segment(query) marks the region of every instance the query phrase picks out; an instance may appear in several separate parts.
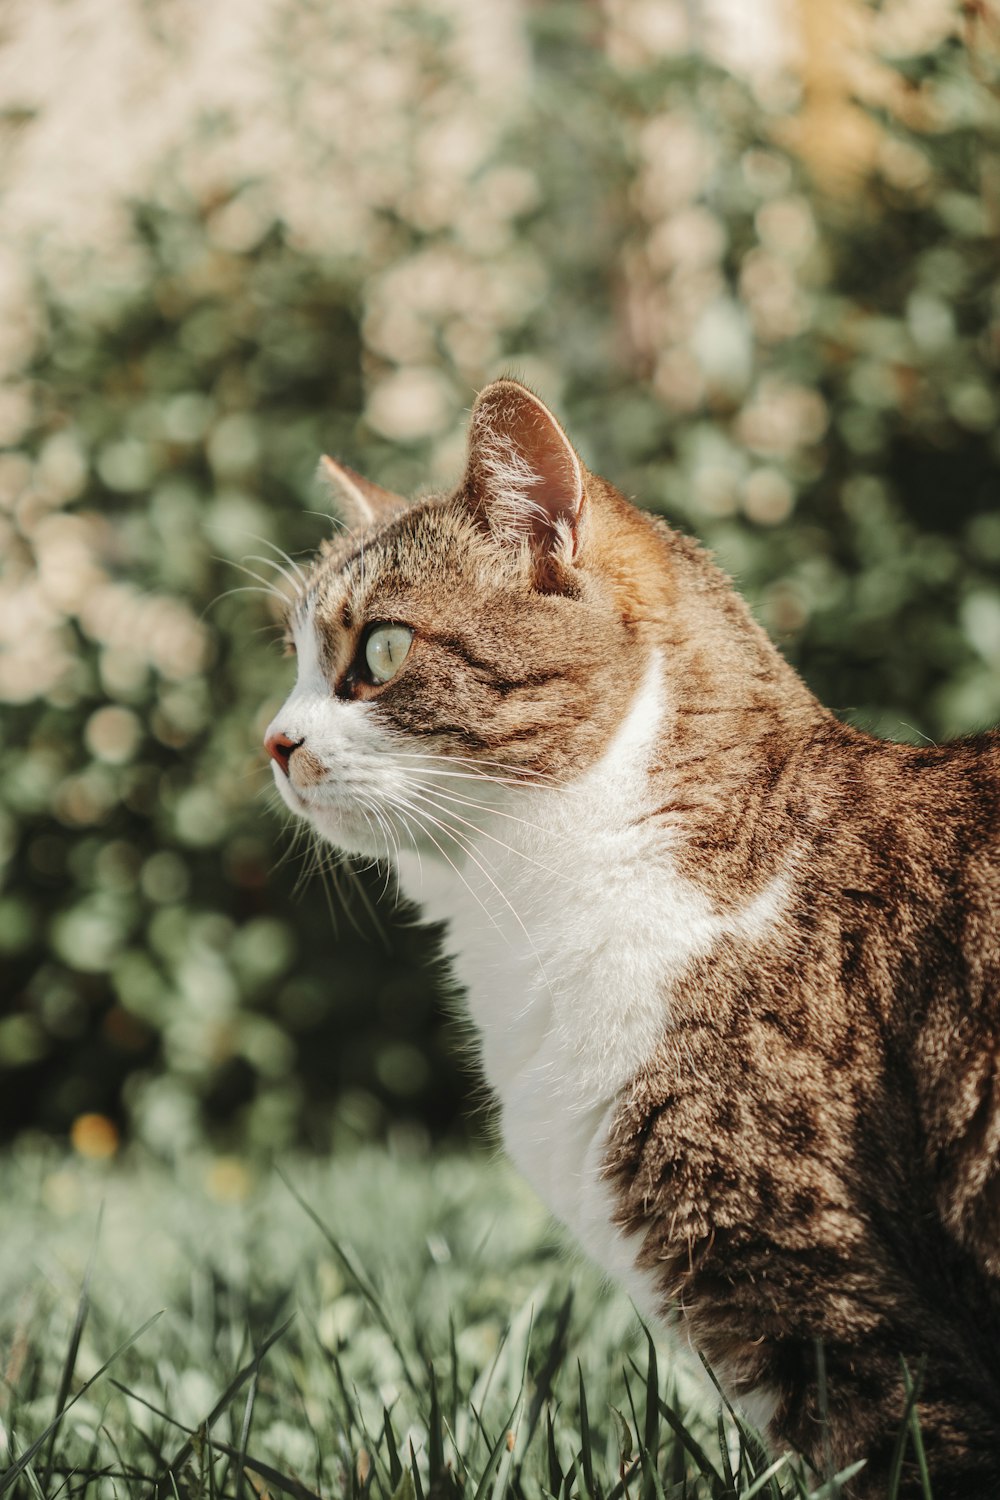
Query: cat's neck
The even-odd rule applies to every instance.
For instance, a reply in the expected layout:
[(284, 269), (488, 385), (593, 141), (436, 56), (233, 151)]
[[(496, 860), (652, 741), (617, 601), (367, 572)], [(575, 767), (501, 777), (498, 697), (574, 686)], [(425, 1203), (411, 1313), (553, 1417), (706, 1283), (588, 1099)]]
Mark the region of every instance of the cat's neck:
[(615, 586), (622, 615), (634, 622), (638, 640), (662, 662), (663, 707), (655, 750), (647, 771), (654, 806), (648, 815), (669, 831), (679, 867), (722, 908), (738, 907), (762, 888), (786, 862), (791, 834), (789, 801), (814, 736), (835, 723), (758, 624), (725, 575), (695, 543), (628, 506), (609, 488), (601, 506), (598, 532), (615, 558)]

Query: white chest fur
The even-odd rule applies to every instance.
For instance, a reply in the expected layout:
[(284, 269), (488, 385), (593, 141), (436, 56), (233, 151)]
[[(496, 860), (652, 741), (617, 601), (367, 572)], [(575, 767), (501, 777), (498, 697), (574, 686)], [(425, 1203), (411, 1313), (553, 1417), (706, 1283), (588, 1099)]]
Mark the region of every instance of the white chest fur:
[(623, 1281), (642, 1306), (652, 1313), (656, 1296), (634, 1269), (634, 1252), (612, 1224), (613, 1203), (600, 1173), (618, 1094), (653, 1052), (671, 1022), (671, 991), (693, 958), (707, 954), (724, 934), (758, 938), (781, 906), (782, 889), (772, 888), (736, 917), (717, 914), (705, 896), (676, 873), (661, 825), (638, 821), (650, 807), (649, 764), (669, 709), (664, 703), (659, 662), (656, 658), (605, 757), (568, 787), (522, 790), (492, 814), (463, 811), (467, 856), (456, 856), (455, 867), (404, 853), (399, 862), (400, 888), (435, 920), (447, 920), (456, 976), (467, 991), (469, 1014), (480, 1036), (485, 1074), (500, 1103), (504, 1144), (520, 1170), (603, 1269)]

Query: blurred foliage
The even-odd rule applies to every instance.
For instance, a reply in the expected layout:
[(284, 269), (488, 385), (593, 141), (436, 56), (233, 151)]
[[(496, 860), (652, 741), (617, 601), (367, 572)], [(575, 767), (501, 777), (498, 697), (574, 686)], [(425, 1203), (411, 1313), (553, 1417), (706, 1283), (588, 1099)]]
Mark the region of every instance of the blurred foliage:
[[(456, 1127), (469, 1083), (446, 1036), (432, 939), (380, 907), (379, 873), (298, 880), (315, 863), (276, 819), (259, 737), (289, 677), (270, 632), (280, 555), (309, 553), (326, 529), (312, 475), (324, 448), (404, 492), (455, 480), (473, 389), (504, 368), (523, 374), (559, 409), (589, 465), (710, 543), (819, 696), (866, 727), (895, 736), (963, 734), (1000, 717), (1000, 506), (998, 500), (1000, 129), (995, 38), (967, 9), (940, 4), (941, 24), (905, 29), (899, 4), (873, 13), (862, 88), (814, 24), (801, 73), (747, 79), (642, 21), (648, 5), (536, 6), (530, 35), (485, 66), (500, 11), (433, 0), (382, 15), (377, 40), (348, 6), (321, 36), (306, 0), (281, 0), (274, 9), (283, 44), (270, 63), (288, 82), (286, 132), (301, 133), (304, 178), (290, 196), (287, 164), (207, 170), (219, 137), (238, 137), (246, 122), (192, 121), (190, 145), (164, 164), (105, 257), (37, 258), (34, 340), (0, 403), (0, 823), (2, 976), (0, 1130), (63, 1130), (98, 1115), (169, 1155), (208, 1130), (258, 1148), (370, 1132), (403, 1118), (437, 1133)], [(381, 102), (362, 130), (333, 129), (330, 115), (376, 79)]]

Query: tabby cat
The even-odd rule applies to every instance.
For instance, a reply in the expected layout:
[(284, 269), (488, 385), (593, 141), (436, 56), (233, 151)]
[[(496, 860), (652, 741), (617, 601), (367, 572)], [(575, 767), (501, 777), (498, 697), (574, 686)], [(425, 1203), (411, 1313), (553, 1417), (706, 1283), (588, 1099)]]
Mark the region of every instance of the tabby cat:
[[(676, 1324), (776, 1447), (794, 1446), (820, 1471), (866, 1459), (851, 1495), (883, 1496), (905, 1404), (905, 1369), (922, 1380), (918, 1411), (936, 1499), (1000, 1493), (1000, 734), (922, 748), (879, 741), (841, 723), (817, 702), (704, 551), (587, 471), (552, 413), (521, 383), (501, 379), (482, 392), (472, 414), (466, 474), (454, 492), (409, 503), (325, 459), (350, 530), (323, 546), (287, 616), (298, 681), (266, 733), (282, 799), (337, 849), (390, 862), (401, 891), (446, 929), (511, 1156), (549, 1206), (646, 1313)], [(828, 1392), (822, 1404), (816, 1367), (821, 1346)], [(899, 1494), (921, 1493), (909, 1467)]]

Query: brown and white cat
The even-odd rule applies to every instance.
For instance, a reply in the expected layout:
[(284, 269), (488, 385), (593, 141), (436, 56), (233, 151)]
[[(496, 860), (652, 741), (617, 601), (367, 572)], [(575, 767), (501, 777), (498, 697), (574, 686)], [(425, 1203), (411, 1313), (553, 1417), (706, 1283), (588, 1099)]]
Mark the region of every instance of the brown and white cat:
[[(586, 471), (554, 416), (518, 382), (489, 385), (473, 409), (466, 474), (455, 492), (409, 504), (327, 459), (353, 534), (325, 544), (287, 618), (298, 681), (266, 734), (283, 801), (340, 850), (390, 861), (402, 891), (447, 928), (511, 1156), (549, 1205), (646, 1312), (677, 1323), (777, 1445), (792, 1444), (819, 1466), (868, 1460), (851, 1493), (882, 1495), (905, 1404), (903, 1365), (922, 1380), (919, 1414), (937, 1500), (1000, 1493), (1000, 735), (926, 749), (881, 742), (840, 723), (812, 696), (705, 553)], [(825, 1350), (827, 1421), (821, 1421), (816, 1344)], [(920, 1493), (909, 1469), (899, 1494)]]

